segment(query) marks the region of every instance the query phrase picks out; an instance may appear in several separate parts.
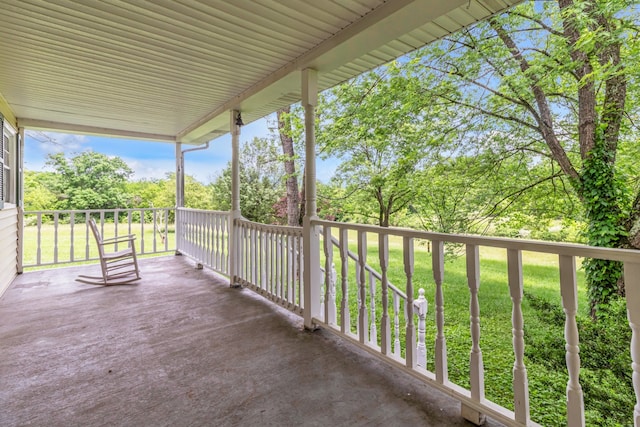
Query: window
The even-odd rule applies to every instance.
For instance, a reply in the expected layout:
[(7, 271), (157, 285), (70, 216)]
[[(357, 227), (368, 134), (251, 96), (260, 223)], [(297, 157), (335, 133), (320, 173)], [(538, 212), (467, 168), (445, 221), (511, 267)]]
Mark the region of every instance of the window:
[(16, 170), (16, 161), (15, 157), (16, 151), (16, 132), (6, 123), (0, 114), (0, 127), (2, 130), (2, 138), (0, 138), (0, 165), (1, 169), (0, 176), (0, 208), (7, 204), (16, 204), (16, 182), (15, 178)]

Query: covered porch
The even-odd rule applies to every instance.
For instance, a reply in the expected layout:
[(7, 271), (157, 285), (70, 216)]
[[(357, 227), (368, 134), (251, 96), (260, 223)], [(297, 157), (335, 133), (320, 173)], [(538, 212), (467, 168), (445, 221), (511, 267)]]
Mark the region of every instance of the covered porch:
[[(1, 53), (0, 108), (13, 149), (6, 151), (9, 197), (0, 212), (0, 292), (0, 340), (3, 349), (0, 424), (251, 425), (382, 425), (403, 424), (452, 425), (483, 424), (486, 415), (509, 425), (537, 425), (530, 415), (529, 382), (525, 359), (523, 301), (523, 252), (552, 254), (558, 279), (553, 289), (563, 302), (567, 374), (566, 405), (568, 425), (586, 425), (580, 378), (580, 339), (576, 320), (577, 300), (576, 259), (587, 256), (624, 262), (630, 323), (634, 334), (631, 350), (636, 401), (640, 401), (640, 255), (634, 251), (436, 233), (322, 221), (316, 216), (315, 113), (318, 92), (516, 4), (518, 0), (394, 1), (252, 2), (245, 9), (232, 2), (152, 3), (5, 1), (0, 16)], [(185, 256), (142, 261), (142, 280), (136, 285), (111, 288), (88, 287), (71, 281), (80, 273), (75, 269), (23, 273), (23, 149), (25, 129), (42, 129), (152, 140), (176, 145), (175, 246), (163, 246)], [(298, 101), (305, 110), (306, 215), (303, 228), (255, 224), (241, 218), (239, 173), (241, 126)], [(482, 346), (481, 325), (490, 308), (480, 294), (480, 247), (496, 248), (507, 254), (507, 268), (500, 272), (501, 290), (512, 306), (504, 340), (514, 343), (506, 371), (513, 378), (508, 408), (485, 398), (485, 365), (492, 348)], [(232, 171), (231, 212), (196, 211), (184, 207), (184, 147), (210, 141), (231, 132)], [(464, 364), (469, 373), (462, 386), (449, 380), (449, 369), (458, 368), (448, 352), (444, 294), (451, 277), (444, 261), (445, 244), (463, 248), (466, 270), (460, 286), (468, 290), (464, 316), (469, 322)], [(426, 241), (434, 251), (416, 256), (415, 246)], [(640, 404), (635, 404), (634, 423), (640, 427)], [(396, 249), (397, 265), (390, 267), (390, 249)], [(389, 278), (395, 267), (400, 272), (394, 285)], [(427, 300), (433, 319), (426, 326)], [(222, 279), (187, 259), (227, 277)]]
[[(0, 424), (5, 425), (322, 425), (392, 425), (459, 426), (470, 425), (460, 416), (460, 402), (407, 374), (393, 368), (325, 330), (305, 331), (301, 319), (243, 288), (229, 288), (228, 281), (206, 269), (199, 271), (188, 257), (166, 256), (140, 261), (144, 279), (134, 285), (106, 288), (74, 283), (74, 277), (95, 267), (86, 266), (25, 273), (15, 280), (0, 302), (0, 333), (3, 357), (0, 361), (2, 376)], [(500, 425), (489, 420), (489, 426)]]

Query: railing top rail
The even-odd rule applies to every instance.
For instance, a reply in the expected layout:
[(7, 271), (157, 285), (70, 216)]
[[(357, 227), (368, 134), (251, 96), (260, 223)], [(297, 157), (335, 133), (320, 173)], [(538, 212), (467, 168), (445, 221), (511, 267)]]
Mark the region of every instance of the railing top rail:
[(367, 232), (405, 237), (409, 237), (434, 241), (475, 245), (554, 254), (630, 262), (640, 264), (640, 251), (636, 250), (595, 247), (586, 245), (567, 243), (535, 241), (530, 240), (506, 238), (432, 232), (393, 227), (385, 228), (377, 226), (336, 222), (321, 220), (312, 220), (312, 225)]
[(241, 218), (235, 220), (240, 225), (249, 225), (257, 229), (265, 230), (270, 231), (275, 231), (290, 234), (302, 236), (303, 228), (294, 226), (274, 225), (264, 224), (256, 222)]
[(123, 208), (101, 209), (85, 209), (63, 210), (50, 210), (24, 211), (24, 215), (31, 214), (51, 214), (60, 213), (64, 214), (73, 213), (86, 213), (115, 212), (129, 212), (150, 211), (169, 210), (173, 210), (173, 207), (155, 207), (151, 208)]
[(215, 214), (226, 215), (230, 215), (230, 211), (220, 211), (212, 210), (200, 209), (181, 207), (175, 208), (175, 210), (182, 211), (197, 212)]

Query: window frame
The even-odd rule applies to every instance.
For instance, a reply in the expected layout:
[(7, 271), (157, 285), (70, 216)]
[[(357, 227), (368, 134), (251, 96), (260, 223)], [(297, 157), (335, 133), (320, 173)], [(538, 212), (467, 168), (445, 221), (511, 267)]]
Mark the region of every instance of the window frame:
[(0, 144), (0, 172), (2, 175), (0, 178), (0, 209), (12, 208), (16, 207), (17, 203), (16, 171), (18, 166), (16, 157), (17, 149), (17, 131), (8, 123), (0, 113), (0, 127), (2, 130)]

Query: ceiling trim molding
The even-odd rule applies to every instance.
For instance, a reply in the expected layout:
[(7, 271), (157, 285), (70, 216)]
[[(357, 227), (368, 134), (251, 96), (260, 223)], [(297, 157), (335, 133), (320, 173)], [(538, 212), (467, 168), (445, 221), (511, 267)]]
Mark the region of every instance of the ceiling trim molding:
[(170, 135), (153, 134), (149, 133), (128, 131), (120, 129), (116, 129), (57, 122), (25, 118), (18, 118), (18, 126), (22, 128), (47, 131), (57, 131), (69, 133), (88, 135), (111, 136), (141, 140), (157, 141), (162, 142), (176, 142), (175, 137)]

